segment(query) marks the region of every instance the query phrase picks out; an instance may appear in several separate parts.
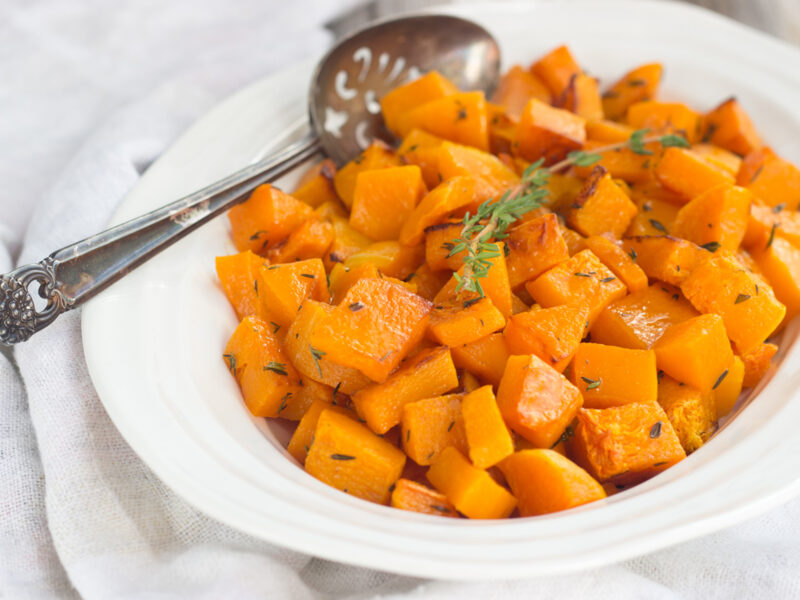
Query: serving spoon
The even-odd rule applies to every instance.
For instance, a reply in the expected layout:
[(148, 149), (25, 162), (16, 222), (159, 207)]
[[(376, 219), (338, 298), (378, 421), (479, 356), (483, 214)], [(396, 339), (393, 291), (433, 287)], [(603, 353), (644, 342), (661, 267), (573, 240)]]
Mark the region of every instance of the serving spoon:
[[(355, 157), (375, 138), (392, 141), (381, 119), (379, 99), (393, 88), (431, 70), (438, 70), (462, 89), (492, 91), (499, 74), (500, 54), (496, 41), (485, 29), (468, 20), (444, 15), (421, 15), (384, 21), (361, 30), (343, 40), (325, 55), (315, 70), (309, 93), (310, 133), (282, 150), (198, 191), (155, 210), (56, 251), (38, 263), (22, 266), (0, 277), (0, 342), (8, 345), (23, 341), (50, 324), (62, 313), (78, 306), (187, 234), (243, 200), (258, 186), (274, 180), (321, 151), (340, 165)], [(37, 307), (32, 290), (36, 291), (40, 299)]]

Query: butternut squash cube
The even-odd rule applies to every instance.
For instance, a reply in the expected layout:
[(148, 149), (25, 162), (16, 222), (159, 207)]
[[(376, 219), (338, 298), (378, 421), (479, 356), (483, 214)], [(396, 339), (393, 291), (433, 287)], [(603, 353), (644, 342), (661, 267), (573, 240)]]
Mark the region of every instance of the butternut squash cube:
[(400, 243), (406, 245), (417, 245), (423, 242), (426, 228), (444, 221), (456, 210), (474, 203), (475, 180), (468, 176), (456, 176), (438, 185), (429, 192), (414, 209), (403, 225), (399, 235)]
[[(718, 253), (696, 267), (692, 273), (681, 286), (682, 292), (699, 312), (714, 313), (722, 317), (727, 334), (740, 352), (746, 352), (764, 341), (780, 324), (786, 313), (786, 308), (775, 296), (772, 289), (758, 275), (748, 272), (734, 256)], [(796, 252), (800, 259), (800, 251)]]
[(520, 516), (525, 517), (552, 513), (572, 508), (605, 498), (606, 494), (601, 485), (586, 471), (559, 453), (548, 449), (531, 449), (516, 452), (501, 462), (499, 466), (517, 500)]
[(496, 464), (514, 452), (514, 445), (509, 431), (501, 415), (491, 386), (486, 385), (469, 393), (463, 398), (461, 407), (468, 446), (470, 459), (474, 466), (481, 469), (486, 469)]
[(740, 156), (732, 152), (718, 146), (712, 144), (700, 143), (692, 146), (692, 150), (713, 165), (718, 167), (736, 177), (741, 166), (742, 160)]
[(475, 375), (483, 381), (495, 386), (500, 382), (509, 354), (503, 333), (493, 333), (485, 337), (464, 345), (451, 347), (451, 351), (455, 365), (460, 368), (465, 369), (470, 373)]
[(552, 165), (567, 157), (567, 153), (581, 149), (586, 140), (585, 119), (566, 110), (552, 107), (534, 98), (529, 101), (521, 115), (514, 147), (517, 153), (526, 160), (533, 161), (543, 159), (545, 165)]
[(602, 94), (603, 109), (607, 119), (619, 120), (626, 116), (629, 107), (635, 103), (649, 100), (655, 97), (657, 93), (662, 73), (662, 65), (658, 63), (651, 63), (640, 66), (629, 72)]
[(537, 302), (545, 308), (564, 304), (585, 305), (590, 310), (587, 316), (588, 328), (592, 325), (601, 311), (611, 302), (624, 296), (627, 290), (624, 284), (589, 250), (582, 250), (569, 259), (560, 263), (525, 285), (526, 289)]
[(259, 295), (258, 282), (260, 268), (268, 262), (248, 250), (237, 254), (216, 257), (215, 261), (216, 271), (223, 289), (237, 316), (240, 320), (248, 316), (262, 316), (262, 303)]
[(771, 359), (776, 353), (778, 348), (777, 345), (770, 343), (763, 343), (741, 356), (745, 367), (743, 382), (743, 387), (755, 387), (767, 373), (771, 364)]
[[(787, 319), (793, 319), (800, 311), (800, 249), (793, 245), (788, 241), (779, 237), (774, 237), (771, 244), (764, 251), (753, 251), (752, 256), (761, 272), (771, 284), (774, 295), (785, 306)], [(767, 289), (766, 299), (773, 298), (771, 291)], [(762, 285), (759, 289), (759, 297), (762, 292), (762, 288), (767, 286)], [(748, 348), (742, 348), (741, 352), (747, 352)], [(763, 342), (766, 337), (758, 341)], [(744, 291), (745, 294), (752, 293)]]
[(703, 445), (717, 429), (717, 416), (715, 398), (715, 392), (703, 392), (696, 388), (678, 382), (668, 376), (661, 376), (658, 386), (658, 402), (664, 410), (685, 452), (689, 454)]
[(562, 305), (549, 308), (541, 308), (520, 313), (511, 317), (503, 333), (509, 353), (517, 355), (533, 354), (559, 372), (563, 372), (572, 358), (585, 334), (588, 309), (579, 305)]
[(537, 447), (550, 448), (555, 445), (575, 416), (583, 401), (580, 392), (561, 374), (535, 355), (510, 356), (498, 389), (497, 402), (506, 424), (517, 433)]
[(291, 232), (286, 240), (278, 246), (267, 251), (267, 256), (272, 263), (283, 263), (323, 257), (335, 238), (335, 231), (331, 223), (313, 216)]
[(491, 99), (493, 103), (502, 106), (510, 117), (518, 119), (529, 100), (534, 97), (549, 104), (551, 100), (551, 93), (547, 86), (536, 75), (515, 64), (501, 79)]
[(655, 283), (642, 291), (633, 293), (608, 305), (600, 314), (591, 330), (592, 340), (604, 344), (637, 349), (650, 349), (669, 327), (695, 317), (699, 314), (683, 296), (679, 289), (665, 284)]
[(578, 347), (573, 359), (570, 380), (580, 390), (584, 400), (583, 405), (587, 408), (606, 408), (634, 402), (646, 403), (657, 401), (657, 379), (656, 356), (652, 350), (631, 349), (594, 343), (582, 343)]
[(619, 243), (604, 235), (587, 237), (583, 243), (611, 270), (613, 274), (621, 280), (631, 294), (647, 289), (648, 285), (648, 277), (642, 269), (621, 246)]
[(772, 207), (782, 206), (791, 210), (798, 210), (800, 203), (800, 168), (776, 155), (772, 149), (767, 146), (749, 153), (744, 159), (736, 178), (736, 184), (747, 188), (762, 202)]
[(745, 373), (745, 367), (744, 362), (741, 357), (735, 355), (732, 363), (728, 368), (728, 373), (714, 391), (714, 398), (717, 416), (720, 418), (729, 414), (736, 403), (742, 391)]
[(328, 203), (339, 204), (339, 199), (334, 186), (333, 181), (337, 171), (335, 163), (330, 159), (325, 159), (312, 167), (303, 177), (295, 190), (290, 194), (295, 198), (315, 208)]
[(508, 517), (516, 506), (516, 500), (513, 495), (495, 481), (488, 472), (474, 467), (459, 450), (452, 446), (444, 449), (427, 473), (428, 480), (453, 503), (457, 510), (465, 516), (472, 519), (496, 519)]
[(259, 292), (264, 308), (264, 312), (275, 325), (288, 327), (294, 320), (302, 303), (309, 298), (326, 303), (330, 296), (328, 289), (326, 272), (319, 258), (284, 264), (277, 264), (261, 267), (259, 274), (260, 285)]
[(554, 98), (558, 98), (564, 91), (573, 78), (583, 72), (567, 45), (562, 45), (549, 52), (533, 64), (530, 69), (532, 73), (543, 81), (550, 91)]
[(409, 281), (417, 286), (417, 293), (423, 297), (432, 301), (439, 292), (449, 280), (449, 276), (441, 272), (434, 272), (425, 261), (411, 274), (407, 278)]
[(704, 124), (703, 140), (714, 144), (743, 156), (760, 148), (762, 144), (759, 136), (751, 120), (736, 98), (731, 98), (726, 100), (714, 109), (705, 115)]
[(398, 237), (404, 223), (411, 215), (415, 208), (426, 192), (420, 168), (415, 165), (407, 165), (359, 172), (356, 180), (350, 217), (350, 224), (354, 228), (375, 241), (392, 240)]
[(633, 403), (604, 409), (581, 409), (578, 414), (578, 423), (572, 443), (576, 461), (601, 483), (610, 482), (620, 485), (634, 484), (650, 478), (685, 458), (685, 452), (664, 410), (656, 403)]
[(383, 434), (401, 422), (403, 408), (406, 404), (445, 393), (457, 387), (459, 383), (456, 370), (448, 348), (437, 347), (424, 350), (407, 360), (384, 382), (367, 386), (354, 394), (352, 400), (359, 415), (365, 420), (368, 427), (376, 433)]
[(705, 314), (674, 325), (667, 329), (654, 346), (658, 368), (679, 381), (697, 388), (704, 393), (716, 388), (733, 359), (732, 353), (722, 318), (715, 314)]
[(422, 245), (414, 246), (406, 246), (392, 240), (376, 242), (350, 256), (344, 263), (347, 268), (354, 268), (364, 264), (373, 264), (380, 270), (381, 274), (390, 277), (401, 279), (407, 278), (423, 260), (424, 252)]
[(735, 251), (743, 239), (747, 226), (752, 198), (752, 194), (744, 188), (728, 184), (724, 184), (710, 189), (693, 199), (681, 208), (677, 215), (671, 231), (675, 236), (687, 239), (701, 246), (716, 243), (725, 249)]
[(565, 217), (569, 226), (586, 236), (597, 235), (608, 232), (618, 239), (625, 231), (630, 222), (637, 212), (636, 206), (622, 189), (613, 181), (605, 168), (601, 166), (596, 166), (591, 173), (571, 205)]
[(269, 185), (265, 184), (257, 187), (246, 201), (231, 208), (228, 213), (234, 243), (238, 251), (250, 250), (257, 254), (263, 254), (268, 249), (276, 246), (301, 224), (312, 216), (313, 211), (310, 206)]
[(414, 128), (418, 128), (447, 140), (473, 147), (483, 151), (489, 151), (488, 118), (488, 110), (483, 91), (471, 91), (454, 93), (425, 103), (402, 114), (397, 125), (401, 138)]
[(425, 251), (425, 259), (426, 263), (432, 271), (437, 272), (445, 270), (456, 271), (462, 266), (466, 250), (451, 256), (451, 252), (455, 246), (453, 241), (461, 236), (464, 224), (460, 221), (455, 222), (446, 222), (426, 228)]
[(697, 265), (708, 258), (708, 252), (691, 242), (671, 236), (636, 236), (622, 240), (623, 247), (640, 268), (652, 279), (656, 279), (674, 285), (680, 285), (686, 280)]
[(596, 119), (587, 119), (586, 128), (587, 136), (588, 140), (605, 142), (609, 144), (623, 142), (627, 141), (631, 136), (635, 130), (627, 125), (610, 120)]
[(319, 418), (323, 411), (330, 410), (345, 415), (351, 414), (345, 408), (331, 404), (332, 395), (329, 397), (315, 399), (302, 417), (291, 437), (287, 446), (287, 452), (301, 464), (304, 464), (306, 457), (314, 438), (314, 434)]
[(682, 103), (670, 103), (651, 101), (642, 101), (629, 106), (626, 119), (629, 126), (636, 130), (646, 129), (654, 133), (663, 134), (678, 134), (685, 138), (692, 144), (697, 140), (702, 124), (700, 115)]
[(348, 416), (326, 409), (319, 416), (312, 443), (305, 461), (305, 467), (307, 472), (324, 483), (357, 497), (384, 505), (390, 498), (390, 487), (400, 478), (406, 458), (400, 450)]
[(503, 193), (519, 182), (519, 177), (514, 170), (510, 168), (492, 154), (467, 146), (446, 141), (439, 147), (438, 170), (440, 182), (461, 175), (467, 175), (475, 178), (475, 206), (491, 198), (499, 199)]
[(471, 343), (503, 328), (506, 322), (502, 313), (497, 309), (489, 298), (484, 298), (476, 302), (472, 301), (466, 302), (467, 306), (461, 305), (436, 305), (430, 315), (430, 324), (429, 329), (430, 335), (434, 340), (443, 345), (453, 347)]
[(451, 445), (466, 453), (468, 448), (461, 405), (462, 401), (462, 394), (451, 394), (411, 402), (404, 405), (401, 423), (401, 439), (405, 453), (419, 465), (431, 465), (443, 450)]
[(445, 495), (409, 479), (401, 478), (396, 482), (391, 495), (391, 506), (399, 509), (442, 517), (459, 518), (455, 508)]
[(800, 212), (785, 210), (780, 207), (772, 208), (766, 205), (755, 203), (751, 205), (745, 236), (742, 241), (742, 245), (753, 251), (764, 251), (775, 237), (784, 239), (796, 247), (800, 247)]
[[(601, 148), (608, 145), (608, 142), (589, 140), (583, 146), (584, 151), (601, 155), (600, 161), (591, 166), (573, 168), (578, 176), (587, 178), (596, 166), (601, 166), (606, 169), (612, 178), (634, 183), (651, 182), (654, 178), (654, 168), (657, 161), (655, 157), (650, 155), (644, 156), (635, 152), (629, 148), (625, 148), (596, 152)], [(662, 149), (658, 143), (649, 143), (644, 146), (657, 157)]]
[(374, 170), (401, 165), (400, 159), (395, 152), (383, 142), (376, 140), (361, 154), (343, 166), (334, 177), (334, 186), (339, 197), (348, 209), (352, 206), (355, 188), (358, 175), (364, 171)]
[(536, 218), (518, 225), (508, 230), (508, 236), (505, 241), (508, 252), (506, 260), (509, 282), (512, 289), (517, 287), (538, 276), (546, 270), (569, 258), (569, 252), (556, 215), (551, 213)]
[(395, 136), (403, 137), (409, 132), (401, 130), (405, 127), (401, 122), (401, 117), (413, 109), (426, 103), (446, 96), (458, 92), (458, 88), (453, 83), (436, 71), (430, 71), (420, 78), (398, 87), (386, 94), (380, 101), (384, 121), (387, 127)]
[(629, 237), (648, 236), (662, 236), (670, 234), (680, 207), (669, 201), (645, 196), (638, 192), (634, 185), (632, 199), (638, 208), (638, 212), (631, 221), (625, 235)]
[(597, 79), (585, 73), (580, 73), (573, 76), (555, 104), (572, 112), (586, 119), (600, 120), (604, 117), (601, 97), (599, 91)]
[(431, 190), (442, 182), (439, 176), (439, 149), (444, 140), (438, 137), (419, 129), (412, 129), (404, 138), (400, 147), (397, 152), (405, 163), (419, 166), (427, 188)]
[(328, 248), (327, 254), (323, 261), (327, 269), (330, 270), (338, 263), (343, 263), (351, 256), (361, 251), (367, 247), (372, 243), (371, 239), (354, 229), (349, 223), (349, 219), (340, 217), (330, 219), (334, 234), (333, 240)]

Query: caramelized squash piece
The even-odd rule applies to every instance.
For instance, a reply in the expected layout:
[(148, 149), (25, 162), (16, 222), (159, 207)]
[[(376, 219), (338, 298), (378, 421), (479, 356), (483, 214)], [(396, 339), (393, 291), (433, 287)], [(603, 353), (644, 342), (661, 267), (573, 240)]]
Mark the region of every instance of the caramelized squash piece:
[(333, 240), (329, 246), (323, 261), (327, 269), (330, 270), (338, 263), (343, 263), (351, 256), (363, 250), (372, 243), (371, 239), (354, 229), (349, 223), (349, 219), (337, 217), (330, 220), (334, 234)]
[(763, 204), (753, 203), (750, 208), (746, 232), (741, 244), (753, 252), (764, 251), (771, 244), (770, 240), (778, 237), (786, 240), (796, 247), (800, 247), (800, 212), (785, 210), (779, 206), (773, 208)]
[(323, 411), (330, 410), (347, 416), (349, 413), (345, 408), (331, 404), (332, 397), (325, 397), (314, 400), (300, 420), (287, 445), (287, 452), (301, 464), (304, 464), (306, 457), (314, 438), (314, 434), (319, 418)]
[(457, 510), (465, 516), (472, 519), (498, 519), (508, 517), (516, 506), (516, 500), (513, 495), (495, 481), (487, 471), (474, 467), (459, 450), (453, 447), (448, 447), (442, 451), (427, 473), (428, 480), (453, 503)]
[(551, 100), (551, 93), (547, 87), (537, 76), (518, 65), (514, 65), (501, 79), (499, 84), (491, 99), (493, 103), (502, 106), (510, 117), (518, 119), (529, 100), (535, 98), (549, 104)]
[(398, 154), (405, 163), (419, 166), (427, 188), (432, 189), (442, 182), (439, 176), (439, 148), (443, 142), (442, 138), (418, 129), (413, 129), (404, 137), (401, 145), (398, 149)]
[(491, 385), (498, 385), (502, 376), (509, 354), (503, 333), (493, 333), (485, 337), (464, 345), (451, 347), (453, 361), (457, 367), (464, 369)]
[(309, 170), (304, 176), (298, 186), (291, 194), (295, 198), (315, 208), (323, 205), (329, 203), (339, 204), (339, 199), (334, 186), (333, 181), (337, 171), (335, 164), (331, 159), (324, 159)]
[(432, 338), (439, 343), (446, 346), (455, 347), (471, 343), (499, 330), (505, 326), (505, 318), (488, 297), (474, 302), (470, 300), (465, 308), (462, 304), (454, 305), (436, 305), (430, 315), (430, 322), (429, 331)]
[(496, 464), (514, 452), (514, 445), (509, 431), (501, 415), (491, 386), (484, 386), (469, 393), (463, 398), (461, 407), (468, 446), (470, 459), (473, 465), (480, 469), (486, 469)]
[[(412, 246), (422, 243), (427, 228), (445, 221), (454, 211), (474, 203), (475, 195), (475, 180), (468, 176), (456, 176), (432, 189), (420, 202), (405, 221), (399, 234), (399, 243)], [(402, 215), (395, 215), (398, 220), (402, 219)]]
[(358, 391), (351, 397), (359, 415), (365, 420), (368, 427), (376, 433), (383, 434), (400, 423), (404, 406), (409, 403), (439, 395), (454, 389), (459, 383), (455, 367), (449, 349), (441, 347), (436, 347), (422, 351), (408, 359), (383, 383), (373, 384)]
[(699, 155), (690, 150), (676, 147), (668, 147), (655, 167), (655, 175), (660, 184), (666, 188), (678, 194), (687, 202), (712, 188), (722, 184), (734, 184), (734, 178), (726, 171), (712, 164)]
[(357, 177), (361, 172), (395, 166), (400, 166), (401, 162), (396, 153), (383, 142), (376, 140), (361, 154), (342, 167), (334, 177), (334, 186), (339, 197), (348, 209), (352, 206)]
[(581, 74), (582, 70), (567, 46), (562, 45), (547, 53), (531, 66), (530, 71), (545, 83), (554, 98), (561, 96), (573, 78)]
[(736, 178), (736, 184), (748, 188), (760, 201), (772, 207), (780, 206), (793, 210), (800, 208), (800, 168), (776, 155), (770, 147), (763, 147), (748, 154), (744, 159)]
[(665, 375), (660, 378), (658, 386), (658, 402), (664, 410), (684, 450), (688, 454), (696, 450), (704, 444), (717, 429), (717, 416), (715, 398), (715, 392), (703, 392), (696, 388), (680, 383)]
[(643, 270), (617, 242), (604, 235), (587, 237), (584, 241), (586, 247), (590, 250), (611, 270), (613, 274), (621, 280), (631, 294), (644, 290), (648, 285), (648, 278)]
[(588, 119), (586, 123), (586, 131), (588, 140), (602, 142), (609, 144), (623, 142), (627, 141), (631, 136), (635, 130), (627, 125), (613, 121), (600, 119)]
[(317, 258), (286, 264), (277, 264), (261, 267), (259, 277), (260, 285), (258, 289), (264, 308), (264, 312), (274, 324), (273, 326), (287, 327), (293, 322), (302, 303), (309, 298), (326, 303), (330, 297), (327, 284), (327, 277), (321, 260)]
[(307, 472), (324, 483), (357, 497), (384, 505), (390, 498), (390, 487), (400, 478), (406, 458), (400, 450), (388, 442), (375, 435), (365, 427), (349, 417), (329, 409), (323, 411), (319, 417), (311, 446), (306, 457), (305, 466)]
[(578, 347), (573, 359), (570, 380), (580, 391), (584, 400), (583, 405), (587, 408), (606, 408), (634, 402), (655, 402), (657, 398), (657, 379), (656, 358), (655, 351), (624, 348), (594, 343), (582, 343)]
[(635, 130), (641, 130), (645, 129), (656, 134), (676, 134), (685, 138), (691, 143), (697, 140), (702, 124), (700, 115), (683, 104), (679, 103), (670, 103), (651, 101), (643, 101), (631, 105), (628, 109), (626, 118), (627, 124)]
[(656, 96), (663, 70), (660, 63), (651, 63), (640, 66), (626, 74), (602, 95), (603, 110), (607, 119), (619, 120), (626, 116), (629, 107), (634, 103), (650, 100)]
[(269, 263), (262, 258), (248, 250), (237, 254), (216, 257), (215, 261), (216, 271), (223, 289), (237, 316), (240, 320), (248, 316), (262, 316), (262, 304), (259, 294), (258, 283), (260, 267)]
[(433, 272), (439, 272), (445, 270), (456, 271), (462, 266), (465, 250), (451, 256), (451, 252), (455, 246), (453, 241), (461, 236), (463, 225), (462, 221), (452, 222), (451, 221), (426, 228), (425, 251), (425, 262)]
[(604, 344), (636, 349), (650, 349), (669, 327), (695, 317), (699, 314), (683, 296), (679, 289), (665, 284), (655, 283), (644, 290), (633, 293), (608, 305), (600, 314), (591, 330), (592, 340)]
[(654, 236), (665, 236), (671, 233), (679, 208), (674, 202), (645, 196), (638, 193), (635, 185), (632, 191), (632, 199), (638, 208), (638, 212), (631, 221), (625, 237)]
[(391, 495), (391, 506), (399, 509), (442, 517), (459, 518), (455, 508), (444, 495), (419, 483), (405, 478), (397, 479)]
[(246, 201), (231, 208), (228, 213), (234, 243), (238, 251), (250, 250), (257, 254), (264, 254), (266, 250), (274, 247), (284, 240), (301, 224), (312, 216), (313, 211), (311, 207), (268, 184), (257, 187)]
[(656, 403), (633, 403), (604, 409), (581, 409), (578, 414), (578, 423), (572, 443), (576, 461), (601, 483), (610, 482), (620, 485), (634, 484), (650, 478), (685, 458), (685, 452), (664, 410)]
[(434, 272), (425, 261), (417, 269), (406, 278), (411, 283), (417, 285), (417, 293), (423, 297), (432, 301), (434, 298), (449, 280), (447, 275), (440, 272)]
[(500, 463), (500, 467), (514, 495), (517, 499), (520, 516), (525, 517), (552, 513), (583, 505), (607, 497), (602, 486), (586, 471), (559, 453), (548, 449), (529, 449), (514, 453)]
[(771, 364), (771, 360), (776, 353), (778, 349), (777, 345), (770, 343), (763, 343), (742, 355), (745, 370), (743, 380), (743, 387), (755, 387), (767, 373)]
[(375, 241), (394, 240), (399, 236), (403, 224), (411, 215), (417, 205), (427, 192), (420, 169), (416, 164), (363, 171), (357, 175), (350, 216), (350, 223), (353, 228)]
[(572, 76), (567, 86), (556, 101), (555, 105), (566, 109), (586, 119), (602, 120), (604, 116), (601, 97), (599, 91), (597, 79), (585, 73), (581, 73)]
[(374, 262), (364, 261), (352, 267), (345, 266), (344, 264), (336, 264), (330, 273), (329, 280), (330, 280), (331, 302), (336, 305), (341, 302), (351, 287), (360, 279), (375, 278), (379, 278), (400, 285), (413, 293), (417, 293), (417, 287), (416, 283), (403, 281), (392, 277), (384, 276), (379, 267)]
[(291, 232), (286, 240), (278, 246), (266, 252), (270, 262), (281, 263), (317, 258), (325, 255), (335, 236), (335, 231), (332, 225), (327, 221), (312, 217)]
[(445, 448), (452, 446), (466, 453), (468, 449), (461, 405), (462, 401), (462, 394), (451, 394), (416, 401), (404, 405), (401, 423), (401, 439), (405, 453), (419, 465), (431, 465)]
[(439, 99), (451, 94), (458, 92), (457, 87), (451, 82), (436, 71), (431, 71), (423, 76), (411, 82), (396, 88), (385, 95), (380, 101), (384, 121), (388, 129), (397, 137), (403, 137), (409, 132), (404, 130), (406, 126), (402, 121), (403, 115), (416, 108), (431, 101)]
[(734, 153), (712, 144), (701, 143), (692, 146), (692, 150), (697, 154), (703, 157), (706, 161), (736, 177), (741, 166), (742, 161), (741, 157)]
[(447, 140), (489, 152), (488, 109), (483, 91), (472, 91), (455, 93), (428, 102), (406, 112), (399, 117), (398, 132), (401, 138), (414, 128), (418, 128)]
[(704, 121), (703, 140), (708, 141), (716, 145), (741, 155), (745, 155), (760, 148), (762, 144), (759, 136), (751, 120), (741, 106), (737, 99), (732, 97), (724, 101), (718, 106), (705, 115)]
[(511, 317), (503, 333), (509, 353), (518, 355), (533, 354), (558, 371), (562, 373), (571, 360), (585, 334), (588, 310), (584, 307), (577, 305), (561, 305), (548, 308), (541, 308), (520, 313)]
[(508, 252), (506, 259), (509, 283), (512, 289), (517, 287), (538, 276), (548, 269), (569, 258), (569, 252), (560, 227), (556, 215), (551, 213), (536, 218), (518, 225), (508, 230), (508, 236), (505, 241)]
[(654, 178), (654, 168), (662, 149), (658, 143), (646, 143), (645, 148), (656, 156), (644, 156), (634, 152), (629, 148), (623, 148), (614, 150), (596, 151), (609, 144), (608, 142), (589, 140), (583, 146), (584, 151), (594, 154), (599, 154), (601, 158), (595, 165), (584, 167), (573, 167), (576, 174), (584, 178), (588, 177), (592, 170), (598, 166), (605, 168), (612, 178), (634, 183), (642, 183), (651, 182)]
[(680, 209), (671, 230), (674, 235), (688, 240), (701, 246), (709, 244), (719, 244), (722, 248), (735, 251), (745, 236), (752, 199), (752, 194), (747, 189), (729, 184), (724, 184), (710, 189), (696, 197)]
[(580, 392), (560, 373), (533, 354), (509, 357), (497, 394), (497, 403), (507, 425), (538, 448), (550, 448), (555, 445), (575, 416), (583, 401)]
[(589, 309), (587, 318), (588, 328), (592, 325), (599, 314), (609, 303), (626, 295), (626, 288), (600, 260), (589, 250), (584, 250), (547, 271), (536, 279), (527, 283), (525, 287), (534, 299), (545, 308), (563, 304), (584, 305)]
[(468, 175), (475, 178), (475, 206), (491, 198), (499, 199), (505, 191), (519, 183), (519, 177), (514, 170), (507, 166), (495, 156), (481, 150), (463, 145), (445, 141), (439, 148), (438, 169), (439, 182), (446, 180), (459, 175)]
[(347, 268), (354, 268), (366, 264), (375, 265), (383, 275), (404, 280), (409, 276), (422, 261), (424, 256), (424, 249), (421, 245), (417, 246), (405, 246), (393, 240), (377, 242), (370, 245), (349, 257), (344, 263)]
[[(800, 249), (781, 237), (775, 237), (765, 250), (752, 252), (752, 256), (760, 271), (768, 280), (774, 291), (774, 296), (785, 306), (787, 319), (791, 319), (800, 313)], [(748, 350), (742, 349), (743, 353)], [(767, 299), (772, 295), (768, 294)]]
[(745, 372), (745, 367), (744, 362), (741, 357), (735, 355), (726, 375), (714, 391), (714, 398), (716, 413), (719, 418), (723, 417), (729, 414), (733, 408), (741, 393), (743, 387)]
[(716, 388), (721, 381), (733, 359), (732, 353), (722, 318), (715, 314), (705, 314), (674, 325), (667, 329), (654, 346), (658, 368), (679, 381), (697, 388), (704, 393)]
[(567, 224), (580, 233), (586, 236), (597, 235), (608, 232), (618, 239), (624, 232), (637, 211), (636, 205), (632, 202), (626, 193), (613, 181), (605, 168), (597, 165), (593, 170), (571, 205), (566, 215)]
[(674, 285), (680, 285), (691, 273), (695, 268), (699, 264), (709, 256), (707, 251), (688, 241), (670, 236), (637, 236), (622, 240), (623, 247), (640, 268), (652, 279), (656, 279)]
[(545, 165), (552, 165), (564, 159), (569, 152), (580, 150), (586, 140), (585, 119), (566, 110), (552, 107), (536, 99), (531, 99), (523, 111), (517, 129), (517, 135), (514, 145), (515, 151), (526, 160), (533, 161), (543, 159)]

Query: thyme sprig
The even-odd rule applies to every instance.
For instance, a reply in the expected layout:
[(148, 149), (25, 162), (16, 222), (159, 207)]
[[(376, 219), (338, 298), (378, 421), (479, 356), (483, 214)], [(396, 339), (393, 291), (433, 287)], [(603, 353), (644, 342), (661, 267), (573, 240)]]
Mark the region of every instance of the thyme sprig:
[(469, 212), (463, 217), (461, 235), (450, 242), (450, 257), (465, 251), (462, 272), (453, 274), (456, 281), (456, 293), (463, 291), (476, 293), (480, 298), (484, 297), (484, 291), (479, 280), (487, 277), (493, 260), (502, 254), (492, 240), (501, 240), (507, 237), (507, 229), (525, 214), (541, 206), (550, 191), (546, 188), (551, 174), (571, 166), (585, 167), (594, 165), (602, 159), (602, 153), (627, 148), (637, 154), (646, 155), (654, 154), (645, 145), (658, 142), (662, 147), (691, 147), (685, 138), (674, 134), (647, 136), (648, 129), (636, 130), (626, 141), (595, 148), (590, 151), (571, 151), (565, 159), (545, 168), (541, 159), (530, 164), (523, 173), (519, 183), (502, 194), (499, 200), (489, 199), (482, 203), (474, 213)]

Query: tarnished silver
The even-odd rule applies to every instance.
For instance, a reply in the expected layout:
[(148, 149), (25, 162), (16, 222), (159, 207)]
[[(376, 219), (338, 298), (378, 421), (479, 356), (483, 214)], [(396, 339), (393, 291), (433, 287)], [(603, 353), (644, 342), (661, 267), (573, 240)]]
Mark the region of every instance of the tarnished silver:
[[(389, 90), (430, 70), (437, 69), (463, 89), (482, 89), (490, 93), (499, 75), (500, 53), (496, 42), (486, 30), (467, 20), (448, 16), (432, 15), (408, 17), (381, 22), (345, 38), (323, 58), (314, 73), (309, 94), (309, 110), (312, 132), (278, 152), (184, 198), (57, 251), (38, 263), (21, 267), (0, 277), (0, 344), (14, 344), (25, 340), (54, 321), (59, 314), (79, 305), (182, 237), (244, 199), (254, 189), (281, 176), (321, 150), (340, 164), (356, 156), (374, 138), (392, 141), (381, 119), (379, 100)], [(34, 292), (42, 301), (37, 308)]]

